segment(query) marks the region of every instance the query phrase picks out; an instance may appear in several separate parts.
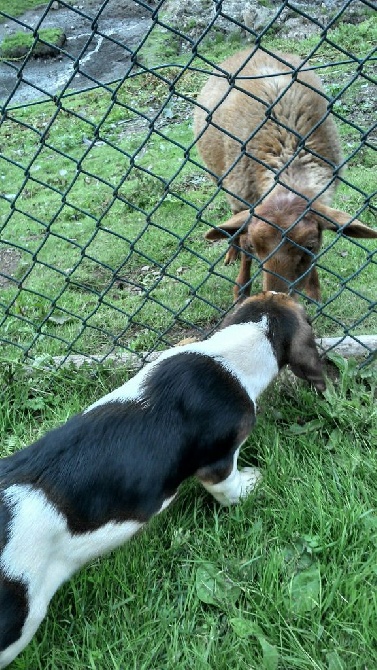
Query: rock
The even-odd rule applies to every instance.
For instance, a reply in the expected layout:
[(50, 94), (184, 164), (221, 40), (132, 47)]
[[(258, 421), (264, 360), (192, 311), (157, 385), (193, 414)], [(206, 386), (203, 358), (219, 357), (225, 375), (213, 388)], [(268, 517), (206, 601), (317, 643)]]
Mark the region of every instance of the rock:
[(276, 14), (276, 10), (262, 6), (257, 2), (248, 2), (245, 6), (242, 16), (245, 26), (257, 33), (263, 30), (274, 18)]
[(284, 37), (292, 39), (296, 39), (301, 40), (306, 38), (316, 33), (320, 33), (320, 27), (314, 23), (302, 16), (298, 17), (292, 18), (287, 19), (284, 25), (283, 31)]
[[(196, 40), (211, 23), (208, 34), (209, 38), (219, 31), (226, 35), (230, 35), (242, 31), (242, 26), (259, 34), (271, 21), (279, 37), (295, 38), (302, 39), (313, 34), (321, 32), (319, 27), (309, 19), (313, 18), (326, 26), (335, 10), (344, 5), (344, 0), (324, 0), (314, 3), (307, 0), (296, 0), (294, 6), (285, 7), (279, 14), (282, 4), (281, 0), (269, 0), (268, 6), (262, 5), (259, 0), (223, 0), (216, 14), (216, 5), (210, 0), (188, 0), (184, 3), (179, 0), (167, 0), (162, 4), (160, 12), (166, 24)], [(358, 23), (364, 19), (367, 9), (364, 5), (350, 3), (346, 8), (342, 16), (342, 22)]]

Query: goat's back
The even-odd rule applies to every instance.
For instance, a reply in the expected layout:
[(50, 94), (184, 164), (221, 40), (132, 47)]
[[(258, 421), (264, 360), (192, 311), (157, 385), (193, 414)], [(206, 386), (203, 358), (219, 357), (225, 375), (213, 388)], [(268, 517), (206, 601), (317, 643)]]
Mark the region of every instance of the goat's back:
[[(198, 141), (198, 149), (206, 165), (216, 177), (220, 177), (234, 165), (224, 183), (225, 187), (248, 203), (253, 204), (273, 186), (275, 173), (289, 163), (280, 176), (280, 181), (300, 191), (311, 191), (317, 193), (328, 187), (324, 199), (330, 202), (335, 186), (334, 182), (329, 186), (335, 168), (342, 160), (338, 134), (333, 120), (327, 111), (327, 101), (319, 78), (310, 71), (299, 72), (296, 80), (292, 82), (292, 72), (302, 64), (298, 57), (290, 54), (276, 53), (277, 58), (258, 49), (252, 56), (250, 50), (244, 50), (225, 60), (210, 77), (200, 93), (194, 116), (194, 131)], [(234, 198), (228, 196), (234, 213), (245, 208), (245, 204)], [(225, 72), (235, 78), (235, 86), (230, 86)], [(304, 147), (292, 161), (292, 157), (296, 153), (304, 137)]]

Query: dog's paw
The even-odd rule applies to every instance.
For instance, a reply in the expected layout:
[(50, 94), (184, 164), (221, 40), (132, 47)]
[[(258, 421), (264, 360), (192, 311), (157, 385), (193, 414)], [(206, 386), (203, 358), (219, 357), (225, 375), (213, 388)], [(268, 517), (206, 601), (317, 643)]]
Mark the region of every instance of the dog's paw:
[(247, 497), (256, 486), (262, 477), (261, 473), (259, 469), (254, 467), (245, 467), (240, 469), (241, 487), (240, 494), (240, 498)]
[(255, 488), (262, 475), (258, 469), (253, 467), (246, 467), (239, 470), (236, 469), (223, 481), (216, 484), (211, 484), (201, 481), (205, 487), (221, 505), (228, 506), (236, 504), (242, 499), (248, 496), (251, 491)]

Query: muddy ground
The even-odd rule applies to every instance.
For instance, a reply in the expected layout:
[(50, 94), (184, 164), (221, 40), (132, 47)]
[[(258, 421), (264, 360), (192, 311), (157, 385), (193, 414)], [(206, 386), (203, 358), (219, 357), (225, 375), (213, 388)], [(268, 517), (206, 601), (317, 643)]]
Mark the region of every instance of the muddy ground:
[[(131, 0), (110, 0), (98, 16), (103, 0), (87, 0), (83, 3), (69, 8), (59, 6), (58, 2), (54, 3), (56, 9), (52, 9), (44, 16), (47, 7), (43, 6), (26, 13), (16, 21), (8, 20), (0, 25), (0, 41), (7, 35), (22, 30), (58, 27), (63, 30), (67, 38), (63, 50), (66, 54), (51, 58), (29, 58), (24, 66), (22, 58), (11, 62), (0, 62), (0, 102), (11, 104), (22, 104), (47, 95), (52, 96), (66, 87), (76, 90), (93, 86), (96, 82), (107, 83), (122, 78), (131, 64), (130, 53), (141, 41), (151, 25), (152, 5), (150, 12)], [(75, 60), (80, 57), (79, 71), (75, 71)], [(22, 24), (29, 27), (24, 29)]]
[[(131, 63), (131, 53), (141, 42), (158, 16), (174, 29), (196, 39), (214, 18), (214, 8), (209, 0), (165, 0), (162, 6), (155, 0), (144, 0), (144, 7), (135, 0), (79, 0), (63, 6), (55, 0), (47, 12), (46, 4), (25, 13), (16, 20), (8, 20), (0, 25), (0, 42), (7, 35), (23, 30), (29, 32), (45, 28), (60, 28), (67, 35), (62, 54), (52, 58), (30, 58), (24, 63), (22, 58), (11, 61), (0, 61), (0, 104), (21, 104), (55, 94), (65, 89), (81, 90), (99, 83), (105, 84), (124, 77)], [(343, 21), (352, 23), (362, 20), (366, 5), (356, 1), (348, 4), (345, 0), (323, 0), (317, 3), (296, 0), (298, 14), (288, 7), (275, 17), (279, 36), (300, 39), (320, 30), (318, 25), (304, 18), (306, 12), (325, 24), (333, 12), (344, 6)], [(267, 7), (259, 1), (223, 0), (223, 12), (255, 30), (262, 30), (272, 19), (281, 0), (271, 0), (272, 4)], [(238, 30), (237, 23), (218, 17), (215, 25), (227, 35)]]

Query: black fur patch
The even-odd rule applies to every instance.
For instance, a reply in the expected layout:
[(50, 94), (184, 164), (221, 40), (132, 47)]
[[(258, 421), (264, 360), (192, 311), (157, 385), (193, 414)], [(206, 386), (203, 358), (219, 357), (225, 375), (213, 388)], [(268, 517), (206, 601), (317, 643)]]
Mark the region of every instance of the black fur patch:
[(211, 357), (183, 351), (163, 361), (152, 369), (144, 385), (143, 402), (114, 402), (99, 406), (88, 413), (75, 416), (63, 426), (52, 431), (26, 449), (0, 461), (0, 481), (3, 487), (16, 483), (28, 483), (42, 489), (51, 501), (67, 518), (70, 531), (80, 533), (96, 529), (110, 521), (138, 520), (145, 521), (159, 510), (164, 500), (174, 494), (181, 482), (201, 469), (221, 460), (238, 446), (239, 429), (246, 417), (254, 417), (254, 407), (246, 392), (232, 375)]
[(11, 514), (8, 508), (3, 501), (1, 495), (1, 489), (0, 491), (0, 555), (9, 538), (9, 526), (11, 519)]
[(22, 583), (9, 580), (3, 576), (0, 570), (0, 652), (3, 651), (10, 645), (19, 639), (23, 625), (28, 613), (28, 609), (26, 588)]

